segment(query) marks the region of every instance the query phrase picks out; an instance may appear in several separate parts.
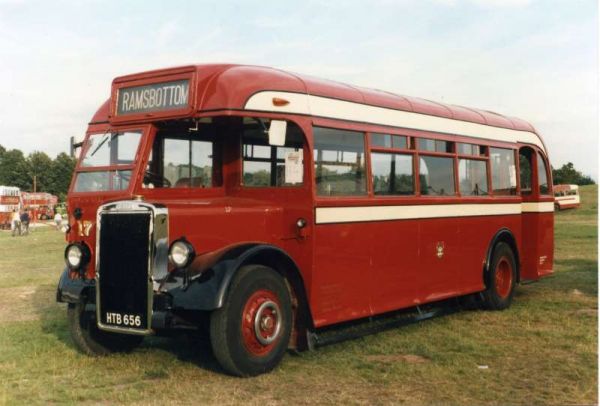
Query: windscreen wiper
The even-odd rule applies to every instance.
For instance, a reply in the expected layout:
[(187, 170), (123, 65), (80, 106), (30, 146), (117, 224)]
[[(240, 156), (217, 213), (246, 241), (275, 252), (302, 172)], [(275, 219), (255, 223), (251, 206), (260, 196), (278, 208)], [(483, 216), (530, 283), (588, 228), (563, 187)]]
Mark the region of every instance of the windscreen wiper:
[[(90, 155), (90, 157), (94, 156), (97, 151), (104, 145), (109, 138), (110, 137), (105, 137), (100, 143), (94, 150)], [(118, 134), (111, 134), (111, 139)]]

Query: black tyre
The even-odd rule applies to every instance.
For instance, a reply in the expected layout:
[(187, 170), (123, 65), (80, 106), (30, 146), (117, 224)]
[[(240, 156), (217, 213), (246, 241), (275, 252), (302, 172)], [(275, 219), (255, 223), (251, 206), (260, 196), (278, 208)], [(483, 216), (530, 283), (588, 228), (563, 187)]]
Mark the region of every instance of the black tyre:
[(483, 303), (483, 307), (490, 310), (502, 310), (508, 308), (511, 304), (516, 284), (517, 277), (516, 270), (517, 268), (514, 254), (510, 246), (503, 242), (499, 242), (494, 248), (490, 268), (488, 271), (488, 284), (487, 289), (482, 293)]
[(238, 376), (253, 376), (271, 371), (280, 363), (287, 349), (291, 332), (292, 310), (289, 290), (283, 278), (272, 269), (261, 265), (248, 265), (238, 271), (231, 283), (226, 300), (222, 308), (216, 310), (211, 314), (210, 325), (210, 335), (211, 345), (215, 356), (221, 365), (228, 373)]
[(106, 332), (99, 329), (96, 324), (96, 318), (94, 313), (90, 311), (85, 311), (85, 305), (81, 303), (74, 304), (70, 303), (67, 310), (68, 322), (70, 332), (73, 340), (77, 348), (85, 354), (95, 356), (100, 356), (107, 355), (114, 352), (128, 352), (140, 345), (143, 340), (143, 336), (114, 333)]

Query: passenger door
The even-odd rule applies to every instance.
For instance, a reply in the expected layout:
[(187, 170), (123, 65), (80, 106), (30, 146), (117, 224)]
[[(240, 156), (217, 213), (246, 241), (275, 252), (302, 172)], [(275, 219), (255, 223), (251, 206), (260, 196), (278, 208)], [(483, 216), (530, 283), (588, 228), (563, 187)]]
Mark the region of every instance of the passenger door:
[(519, 166), (521, 186), (522, 204), (522, 235), (521, 262), (521, 280), (536, 280), (545, 275), (552, 273), (553, 269), (554, 211), (554, 199), (552, 193), (552, 187), (551, 178), (546, 160), (539, 150), (529, 147), (521, 147), (519, 154)]

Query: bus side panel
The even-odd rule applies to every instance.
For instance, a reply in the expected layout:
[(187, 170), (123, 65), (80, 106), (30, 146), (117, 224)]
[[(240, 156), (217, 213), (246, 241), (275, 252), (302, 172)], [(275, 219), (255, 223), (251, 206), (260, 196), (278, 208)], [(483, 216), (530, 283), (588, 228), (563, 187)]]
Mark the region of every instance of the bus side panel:
[(439, 218), (437, 219), (423, 219), (419, 220), (419, 270), (417, 303), (425, 303), (440, 300), (457, 295), (460, 289), (458, 278), (461, 256), (461, 243), (459, 237), (459, 218)]
[(521, 280), (536, 280), (553, 272), (554, 229), (554, 212), (522, 213), (523, 228), (522, 261)]
[(371, 286), (370, 260), (373, 241), (372, 229), (368, 223), (337, 223), (335, 224), (324, 224), (315, 226), (314, 251), (314, 261), (310, 299), (314, 322), (317, 327), (337, 322), (371, 316), (369, 301)]
[(420, 279), (420, 275), (424, 276), (419, 266), (419, 226), (420, 220), (398, 220), (396, 221), (385, 221), (368, 223), (374, 237), (371, 243), (372, 247), (371, 273), (372, 277), (371, 307), (374, 313), (381, 313), (405, 307), (410, 307), (419, 303), (416, 301), (419, 285), (426, 281)]
[(507, 228), (514, 234), (518, 247), (521, 240), (521, 215), (506, 216), (492, 216), (362, 222), (353, 223), (320, 225), (316, 227), (315, 242), (315, 260), (311, 298), (311, 303), (316, 327), (400, 309), (484, 290), (483, 271), (489, 246), (495, 234), (502, 228)]

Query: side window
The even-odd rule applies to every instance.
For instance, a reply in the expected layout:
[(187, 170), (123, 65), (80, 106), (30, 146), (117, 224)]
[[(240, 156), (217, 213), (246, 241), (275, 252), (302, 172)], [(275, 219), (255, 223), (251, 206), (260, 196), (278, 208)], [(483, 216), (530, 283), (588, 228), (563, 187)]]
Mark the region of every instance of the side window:
[(545, 195), (549, 194), (549, 188), (548, 181), (546, 164), (544, 158), (538, 151), (537, 156), (537, 167), (538, 177), (539, 189), (539, 193)]
[(487, 168), (486, 161), (469, 159), (459, 159), (459, 187), (461, 195), (466, 196), (472, 196), (487, 195), (488, 193)]
[(373, 190), (375, 195), (410, 195), (414, 194), (413, 168), (413, 156), (407, 154), (379, 153), (371, 152), (371, 158), (372, 172)]
[(181, 179), (189, 178), (189, 140), (181, 139), (164, 139), (163, 144), (163, 175), (167, 184), (171, 187), (176, 187), (181, 186), (180, 178)]
[(215, 129), (212, 123), (198, 123), (191, 132), (190, 123), (175, 121), (163, 123), (159, 128), (153, 143), (148, 164), (144, 176), (143, 187), (148, 189), (161, 188), (201, 188), (218, 187), (222, 185), (221, 156), (221, 139), (215, 136)]
[(516, 186), (517, 184), (514, 151), (510, 149), (498, 148), (490, 148), (490, 157), (492, 177), (492, 181), (493, 193), (496, 195), (512, 195), (516, 194)]
[(367, 188), (365, 170), (365, 152), (364, 133), (351, 131), (318, 127), (313, 127), (314, 141), (315, 179), (317, 194), (321, 196), (338, 196), (367, 195)]
[(454, 159), (449, 157), (424, 156), (420, 156), (419, 167), (420, 187), (422, 195), (446, 196), (455, 194), (454, 175)]
[(247, 187), (286, 187), (301, 186), (303, 182), (304, 169), (303, 162), (303, 153), (304, 137), (299, 127), (293, 123), (288, 122), (287, 126), (285, 146), (273, 146), (268, 143), (267, 123), (261, 119), (245, 119), (242, 140), (243, 178), (243, 185)]
[(532, 192), (532, 166), (531, 162), (532, 156), (530, 148), (522, 148), (519, 153), (519, 161), (520, 179), (521, 195), (530, 195)]
[(166, 181), (167, 186), (175, 188), (198, 187), (203, 188), (212, 186), (213, 176), (212, 177), (213, 167), (212, 159), (213, 151), (213, 143), (208, 141), (203, 141), (188, 139), (181, 139), (165, 138), (163, 145), (163, 176)]

